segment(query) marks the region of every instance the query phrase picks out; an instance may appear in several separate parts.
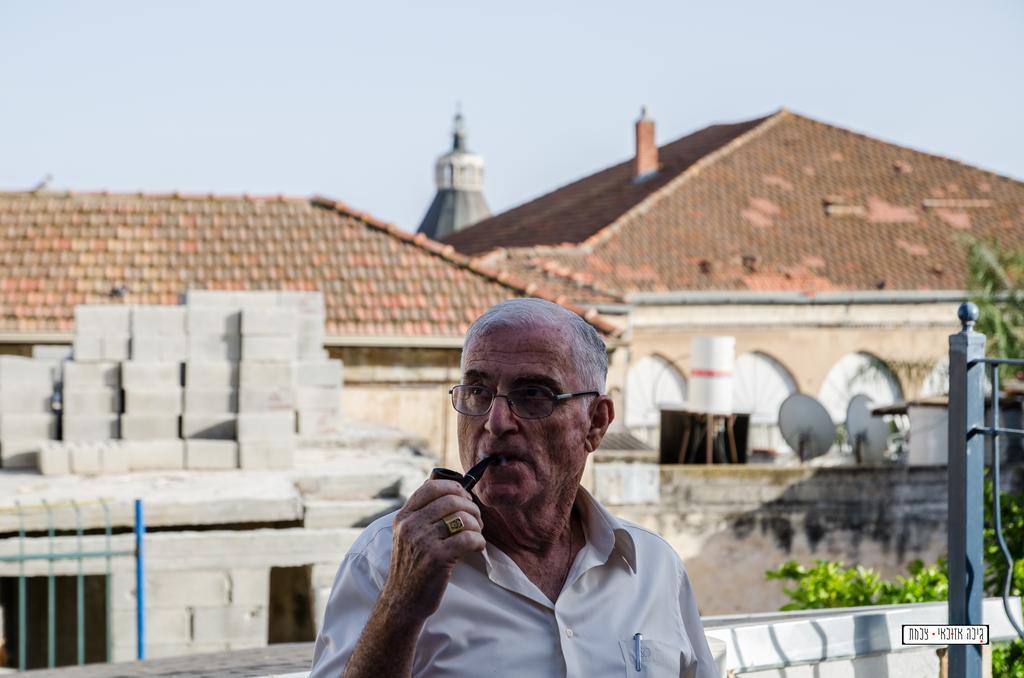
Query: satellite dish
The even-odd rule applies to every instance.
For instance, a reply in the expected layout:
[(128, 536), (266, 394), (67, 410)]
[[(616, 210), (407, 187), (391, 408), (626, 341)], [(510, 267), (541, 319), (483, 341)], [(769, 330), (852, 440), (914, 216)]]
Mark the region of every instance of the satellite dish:
[(836, 429), (829, 414), (824, 407), (817, 399), (802, 393), (794, 393), (785, 399), (779, 409), (778, 424), (784, 439), (791, 448), (797, 451), (801, 462), (825, 454), (833, 445), (836, 435)]
[(877, 463), (883, 461), (888, 444), (889, 429), (887, 424), (881, 416), (872, 416), (870, 405), (873, 401), (868, 395), (859, 394), (852, 397), (847, 407), (846, 418), (846, 429), (858, 463)]

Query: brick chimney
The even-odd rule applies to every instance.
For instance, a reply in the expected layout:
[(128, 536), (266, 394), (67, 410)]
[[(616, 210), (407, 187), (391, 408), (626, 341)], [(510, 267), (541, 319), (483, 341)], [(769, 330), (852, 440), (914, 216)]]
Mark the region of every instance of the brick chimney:
[(635, 131), (636, 149), (633, 164), (633, 182), (640, 182), (655, 174), (658, 170), (658, 148), (655, 141), (655, 122), (648, 117), (646, 107), (642, 107), (641, 116), (635, 123)]

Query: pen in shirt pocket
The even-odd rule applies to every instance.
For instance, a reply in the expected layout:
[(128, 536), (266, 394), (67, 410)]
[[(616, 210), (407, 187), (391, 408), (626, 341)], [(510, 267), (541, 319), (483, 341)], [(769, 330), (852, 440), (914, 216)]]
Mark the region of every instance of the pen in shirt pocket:
[(638, 632), (633, 636), (634, 644), (635, 670), (640, 673), (643, 669), (642, 658), (642, 652), (643, 638), (642, 634)]

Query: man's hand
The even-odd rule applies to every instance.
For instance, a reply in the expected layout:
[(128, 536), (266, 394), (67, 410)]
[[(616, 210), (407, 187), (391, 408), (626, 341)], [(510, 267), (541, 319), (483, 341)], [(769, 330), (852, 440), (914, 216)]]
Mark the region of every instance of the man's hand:
[[(485, 547), (482, 518), (469, 493), (455, 481), (430, 479), (418, 488), (396, 515), (393, 526), (393, 541), (388, 576), (380, 596), (348, 663), (345, 678), (387, 676), (401, 677), (411, 675), (416, 643), (426, 619), (437, 610), (454, 568), (460, 559), (473, 552), (483, 551)], [(466, 528), (452, 535), (441, 519), (454, 513), (461, 519)]]
[[(482, 532), (483, 525), (480, 512), (469, 493), (456, 482), (449, 480), (429, 480), (416, 490), (396, 516), (393, 527), (393, 542), (388, 577), (381, 595), (393, 606), (424, 621), (437, 610), (452, 572), (459, 560), (470, 553), (484, 551), (485, 542)], [(454, 514), (462, 519), (465, 529), (452, 535), (441, 518)]]

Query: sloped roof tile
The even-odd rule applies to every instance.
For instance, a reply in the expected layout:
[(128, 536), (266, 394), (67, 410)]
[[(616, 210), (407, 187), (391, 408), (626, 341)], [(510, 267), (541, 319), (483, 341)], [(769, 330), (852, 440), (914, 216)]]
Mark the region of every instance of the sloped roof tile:
[[(272, 197), (8, 192), (0, 195), (0, 331), (67, 331), (73, 327), (73, 306), (86, 303), (173, 304), (185, 289), (268, 289), (323, 290), (327, 309), (327, 335), (459, 337), (481, 311), (505, 299), (526, 295), (530, 283), (457, 254), (450, 246), (419, 238), (331, 200)], [(592, 318), (591, 323), (607, 335), (618, 335), (618, 328), (601, 318)], [(562, 291), (532, 287), (531, 295), (554, 300)], [(128, 287), (123, 297), (112, 296), (114, 286)], [(564, 304), (584, 316), (586, 309)]]
[[(538, 246), (536, 235), (552, 228), (542, 215), (571, 212), (579, 196), (607, 190), (609, 169), (497, 216), (448, 240), (469, 253), (489, 244), (497, 248), (481, 257), (513, 269), (525, 266), (588, 275), (592, 283), (613, 296), (645, 291), (720, 290), (798, 291), (811, 293), (834, 290), (965, 290), (967, 281), (964, 235), (1016, 249), (1024, 249), (1024, 183), (951, 160), (891, 144), (783, 110), (769, 118), (747, 124), (743, 133), (664, 180), (659, 188), (624, 209), (598, 215), (581, 211), (573, 228), (578, 239), (560, 248)], [(489, 227), (494, 232), (469, 234)]]

